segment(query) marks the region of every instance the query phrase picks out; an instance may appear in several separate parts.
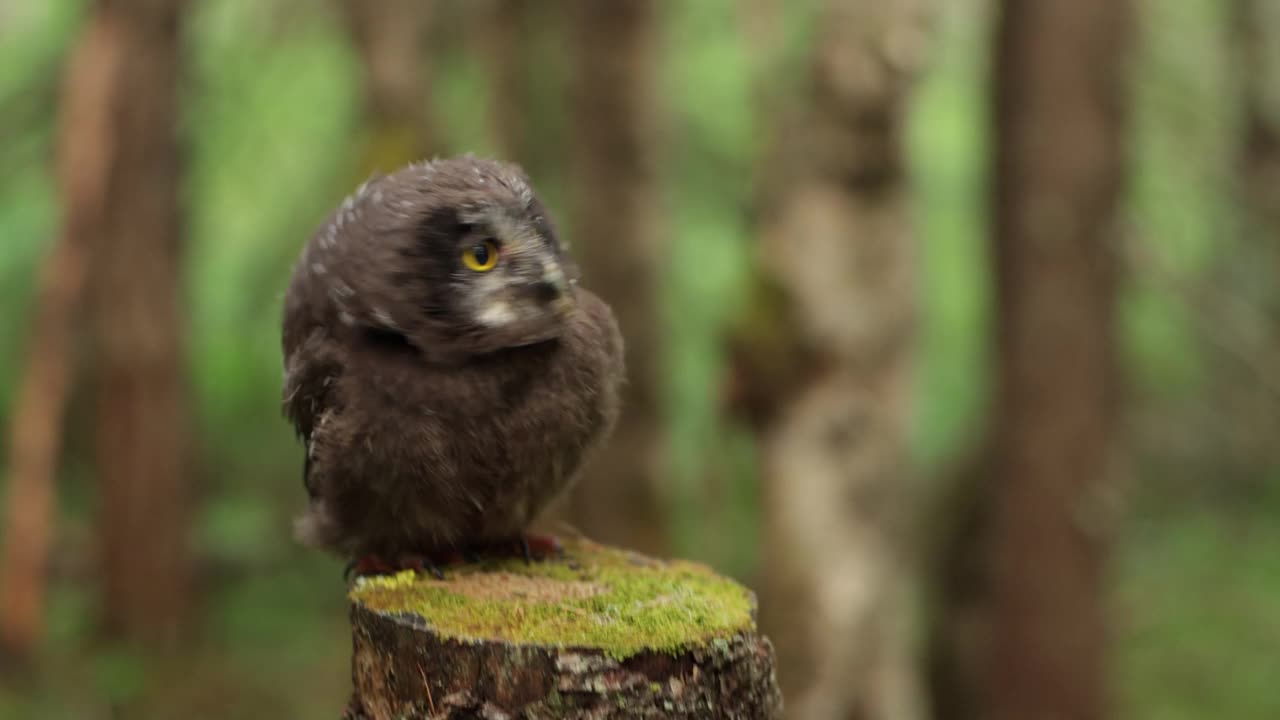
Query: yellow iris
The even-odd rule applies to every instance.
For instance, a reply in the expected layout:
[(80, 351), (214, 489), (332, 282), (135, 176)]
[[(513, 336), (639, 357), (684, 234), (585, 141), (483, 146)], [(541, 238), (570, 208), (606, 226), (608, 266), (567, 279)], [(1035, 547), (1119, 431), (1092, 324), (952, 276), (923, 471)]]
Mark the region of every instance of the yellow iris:
[(478, 272), (486, 272), (492, 269), (498, 262), (498, 248), (492, 240), (486, 240), (468, 247), (462, 253), (462, 261), (470, 270)]

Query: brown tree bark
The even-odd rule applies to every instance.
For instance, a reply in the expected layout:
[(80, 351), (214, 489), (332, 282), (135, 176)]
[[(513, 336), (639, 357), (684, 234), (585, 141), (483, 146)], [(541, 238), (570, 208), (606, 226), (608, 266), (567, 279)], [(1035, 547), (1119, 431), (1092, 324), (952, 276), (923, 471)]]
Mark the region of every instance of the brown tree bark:
[[(1218, 442), (1230, 457), (1220, 464), (1228, 474), (1234, 469), (1254, 482), (1267, 475), (1269, 467), (1280, 467), (1280, 449), (1274, 439), (1280, 436), (1280, 48), (1280, 5), (1256, 0), (1234, 0), (1231, 6), (1232, 44), (1236, 53), (1234, 73), (1239, 80), (1240, 117), (1236, 150), (1236, 198), (1241, 210), (1241, 231), (1232, 249), (1217, 260), (1217, 272), (1210, 282), (1230, 292), (1216, 294), (1224, 326), (1241, 328), (1228, 333), (1230, 352), (1218, 351), (1209, 358), (1217, 365), (1212, 393), (1214, 404), (1222, 408), (1220, 416), (1233, 418), (1240, 424)], [(1241, 356), (1252, 359), (1241, 373)]]
[(657, 47), (660, 4), (639, 0), (603, 3), (592, 0), (568, 0), (575, 70), (572, 102), (575, 126), (570, 151), (571, 228), (575, 254), (582, 260), (584, 283), (613, 307), (625, 340), (628, 383), (624, 391), (622, 416), (608, 445), (591, 462), (572, 497), (571, 521), (587, 535), (658, 555), (668, 543), (658, 484), (664, 456), (661, 370), (663, 351), (658, 289), (659, 273), (665, 254), (658, 235), (657, 168)]
[(486, 64), (490, 79), (489, 108), (488, 118), (490, 129), (499, 157), (524, 164), (529, 160), (528, 114), (530, 109), (528, 79), (524, 71), (530, 58), (528, 38), (532, 0), (486, 0), (475, 5), (480, 15), (477, 24), (477, 48)]
[[(1276, 24), (1280, 22), (1280, 13), (1273, 4), (1252, 0), (1235, 0), (1232, 7), (1233, 34), (1237, 55), (1236, 69), (1241, 81), (1241, 95), (1242, 123), (1238, 159), (1239, 172), (1246, 206), (1258, 231), (1271, 251), (1273, 260), (1280, 258), (1280, 171), (1280, 91), (1277, 87), (1280, 77), (1280, 52), (1275, 52), (1275, 43), (1280, 40), (1280, 33), (1275, 32)], [(1280, 265), (1273, 268), (1280, 276)]]
[(431, 70), (427, 48), (427, 38), (435, 10), (432, 0), (384, 0), (380, 2), (361, 0), (342, 0), (342, 7), (352, 41), (361, 61), (364, 95), (364, 135), (357, 173), (361, 180), (376, 172), (389, 173), (410, 162), (425, 158), (438, 151), (436, 130), (429, 111), (429, 97)]
[(943, 720), (980, 720), (985, 717), (981, 701), (980, 683), (984, 673), (992, 625), (990, 575), (987, 568), (991, 509), (987, 494), (991, 472), (989, 447), (983, 446), (955, 466), (942, 492), (937, 493), (925, 513), (927, 565), (924, 570), (928, 603), (928, 623), (925, 652), (929, 702), (934, 716)]
[(178, 87), (182, 65), (181, 39), (184, 4), (178, 0), (99, 0), (91, 22), (110, 37), (118, 57), (116, 83), (107, 99), (111, 130), (108, 145), (115, 153), (103, 194), (100, 223), (96, 226), (91, 283), (95, 337), (96, 446), (102, 559), (104, 628), (110, 635), (148, 646), (164, 647), (176, 639), (190, 610), (188, 540), (191, 516), (188, 458), (189, 439), (183, 349), (183, 297), (181, 184), (183, 159), (178, 140)]
[(998, 23), (995, 74), (995, 132), (994, 251), (996, 290), (996, 401), (992, 445), (991, 511), (992, 635), (984, 685), (987, 717), (997, 720), (1020, 718), (1099, 718), (1106, 715), (1104, 574), (1108, 552), (1108, 480), (1114, 424), (1115, 372), (1114, 317), (1119, 208), (1124, 179), (1125, 72), (1131, 8), (1125, 0), (1004, 0)]
[(542, 718), (560, 720), (780, 720), (782, 700), (774, 680), (773, 657), (767, 641), (754, 633), (733, 636), (718, 646), (699, 647), (682, 653), (642, 653), (619, 662), (598, 649), (519, 645), (498, 641), (460, 642), (441, 637), (415, 619), (378, 614), (355, 606), (353, 610), (353, 680), (356, 691), (343, 720), (431, 720), (447, 718)]
[[(1280, 10), (1274, 4), (1252, 0), (1235, 0), (1233, 17), (1235, 43), (1238, 55), (1238, 74), (1242, 81), (1241, 94), (1242, 124), (1238, 150), (1238, 170), (1250, 238), (1261, 248), (1262, 264), (1272, 282), (1265, 285), (1274, 291), (1280, 284), (1273, 281), (1280, 276), (1280, 52), (1275, 48), (1280, 36), (1276, 28), (1280, 21)], [(1280, 290), (1264, 298), (1264, 311), (1274, 315), (1280, 314)], [(1277, 359), (1280, 340), (1273, 331), (1268, 338), (1270, 345), (1262, 351), (1265, 357)]]
[(780, 155), (770, 163), (754, 301), (734, 339), (734, 396), (737, 407), (759, 430), (767, 527), (761, 624), (779, 648), (779, 674), (791, 718), (920, 718), (918, 683), (902, 610), (911, 555), (907, 527), (912, 491), (907, 459), (907, 419), (915, 329), (915, 262), (903, 141), (903, 115), (929, 39), (927, 4), (915, 1), (828, 0), (819, 13), (807, 95), (781, 130)]
[(54, 526), (57, 464), (62, 444), (62, 420), (74, 377), (74, 345), (90, 247), (105, 210), (103, 201), (117, 151), (110, 110), (120, 87), (118, 34), (99, 17), (90, 23), (74, 51), (64, 79), (58, 143), (60, 189), (66, 206), (62, 232), (46, 259), (39, 279), (26, 366), (13, 415), (10, 439), (11, 448), (3, 577), (0, 581), (0, 645), (7, 656), (22, 663), (31, 660), (42, 634), (47, 565)]

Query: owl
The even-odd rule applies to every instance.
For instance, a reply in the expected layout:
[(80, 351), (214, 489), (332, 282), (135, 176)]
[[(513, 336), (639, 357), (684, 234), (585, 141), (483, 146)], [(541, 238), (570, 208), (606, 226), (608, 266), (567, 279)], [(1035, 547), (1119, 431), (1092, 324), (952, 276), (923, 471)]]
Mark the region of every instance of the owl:
[(282, 405), (305, 447), (303, 477), (310, 504), (294, 525), (301, 543), (345, 557), (362, 573), (438, 565), (442, 560), (479, 549), (526, 545), (528, 528), (546, 506), (570, 487), (580, 466), (611, 431), (619, 410), (619, 388), (624, 376), (622, 339), (609, 306), (578, 284), (579, 272), (524, 171), (512, 164), (468, 156), (418, 163), (368, 181), (343, 202), (308, 242), (294, 268), (284, 301), (282, 342), (285, 374)]

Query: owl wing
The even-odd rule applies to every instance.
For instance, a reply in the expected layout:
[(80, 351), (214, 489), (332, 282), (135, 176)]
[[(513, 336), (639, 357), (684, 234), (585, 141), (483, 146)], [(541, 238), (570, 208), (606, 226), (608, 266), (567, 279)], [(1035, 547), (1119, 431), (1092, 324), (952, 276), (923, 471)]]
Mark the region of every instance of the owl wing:
[(336, 390), (336, 382), (344, 367), (340, 349), (321, 328), (316, 328), (293, 351), (287, 358), (283, 400), (284, 411), (306, 448), (303, 475), (304, 486), (313, 499), (318, 493), (312, 478), (313, 437), (318, 425), (337, 411), (338, 400)]

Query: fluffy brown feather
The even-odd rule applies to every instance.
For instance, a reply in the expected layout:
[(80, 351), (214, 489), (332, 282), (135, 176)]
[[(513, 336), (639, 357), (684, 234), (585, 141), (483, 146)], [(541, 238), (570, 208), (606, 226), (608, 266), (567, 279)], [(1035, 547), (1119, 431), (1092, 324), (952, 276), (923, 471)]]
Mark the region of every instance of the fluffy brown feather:
[[(300, 541), (347, 557), (421, 555), (516, 539), (555, 497), (566, 490), (589, 452), (606, 438), (617, 416), (619, 387), (623, 379), (622, 341), (609, 307), (577, 284), (578, 273), (523, 172), (509, 164), (464, 157), (416, 164), (366, 183), (334, 212), (306, 246), (294, 270), (285, 301), (283, 344), (285, 367), (284, 408), (306, 447), (304, 477), (311, 503), (296, 525)], [(462, 260), (464, 252), (496, 247), (498, 260), (490, 270), (478, 271)]]

